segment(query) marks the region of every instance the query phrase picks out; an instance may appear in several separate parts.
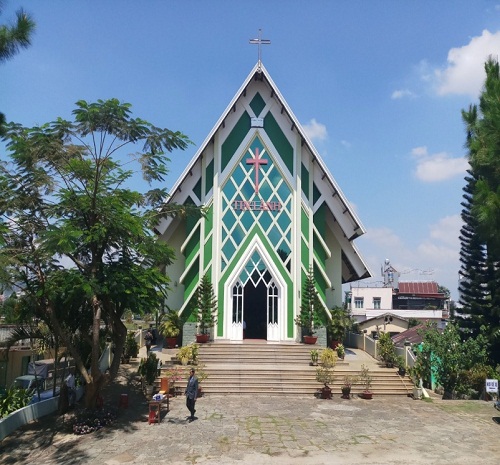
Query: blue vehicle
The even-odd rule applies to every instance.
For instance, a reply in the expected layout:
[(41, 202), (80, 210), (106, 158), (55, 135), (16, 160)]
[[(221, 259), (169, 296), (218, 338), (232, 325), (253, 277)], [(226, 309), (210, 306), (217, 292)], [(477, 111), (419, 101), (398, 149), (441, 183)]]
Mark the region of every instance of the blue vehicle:
[[(16, 378), (12, 384), (12, 388), (20, 388), (31, 391), (34, 394), (29, 404), (33, 404), (45, 400), (52, 398), (54, 395), (53, 389), (46, 389), (46, 380), (39, 376), (35, 377), (34, 375), (24, 375)], [(59, 388), (56, 388), (55, 395), (59, 395)]]

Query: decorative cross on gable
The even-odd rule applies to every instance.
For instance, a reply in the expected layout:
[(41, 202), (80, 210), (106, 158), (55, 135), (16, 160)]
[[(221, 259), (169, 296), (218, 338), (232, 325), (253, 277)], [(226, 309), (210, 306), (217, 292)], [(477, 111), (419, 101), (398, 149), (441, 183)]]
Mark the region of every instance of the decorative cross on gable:
[(267, 45), (271, 44), (271, 41), (267, 39), (262, 39), (261, 37), (262, 29), (259, 29), (259, 37), (255, 39), (250, 39), (249, 43), (258, 45), (258, 63), (260, 67), (261, 61), (261, 45)]
[(255, 158), (250, 158), (246, 160), (246, 164), (250, 164), (254, 165), (255, 173), (255, 193), (258, 194), (259, 190), (259, 173), (260, 165), (266, 165), (268, 164), (268, 160), (260, 158), (259, 157), (259, 150), (257, 147), (255, 150)]

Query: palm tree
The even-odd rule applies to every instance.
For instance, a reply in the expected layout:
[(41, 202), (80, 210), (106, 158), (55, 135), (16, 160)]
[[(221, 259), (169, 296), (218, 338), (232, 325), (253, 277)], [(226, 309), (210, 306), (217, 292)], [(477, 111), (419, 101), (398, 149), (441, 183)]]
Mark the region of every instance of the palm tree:
[[(30, 40), (35, 28), (35, 23), (32, 18), (21, 9), (16, 12), (17, 21), (13, 26), (1, 25), (0, 28), (0, 62), (4, 62), (11, 58), (19, 52), (20, 48), (26, 48), (31, 44), (31, 40)], [(0, 112), (0, 135), (4, 135), (4, 127), (6, 120), (5, 115)], [(2, 4), (0, 0), (0, 14), (2, 9)]]

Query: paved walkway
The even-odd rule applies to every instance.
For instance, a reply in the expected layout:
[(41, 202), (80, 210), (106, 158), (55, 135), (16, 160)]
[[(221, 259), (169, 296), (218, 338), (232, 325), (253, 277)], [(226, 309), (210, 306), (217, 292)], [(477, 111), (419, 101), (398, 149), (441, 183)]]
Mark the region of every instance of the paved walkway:
[(117, 406), (120, 392), (129, 392), (130, 404), (127, 409), (121, 409), (115, 425), (86, 436), (75, 436), (68, 431), (69, 419), (50, 416), (17, 431), (0, 443), (0, 464), (59, 464), (140, 464), (269, 465), (337, 465), (378, 464), (391, 465), (403, 462), (414, 465), (444, 464), (455, 465), (498, 465), (500, 461), (500, 413), (493, 408), (492, 402), (470, 401), (415, 401), (409, 398), (376, 397), (370, 401), (360, 399), (342, 400), (339, 393), (332, 401), (311, 398), (228, 396), (208, 396), (197, 401), (197, 420), (189, 424), (183, 398), (173, 398), (170, 413), (164, 414), (161, 424), (147, 425), (148, 408), (133, 367), (123, 367), (119, 383), (109, 387), (105, 395), (106, 405)]

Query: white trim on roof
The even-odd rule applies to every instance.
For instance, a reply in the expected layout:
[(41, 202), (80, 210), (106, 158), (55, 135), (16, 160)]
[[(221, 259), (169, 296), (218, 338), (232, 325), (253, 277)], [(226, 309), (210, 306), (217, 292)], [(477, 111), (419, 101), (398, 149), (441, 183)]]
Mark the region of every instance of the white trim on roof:
[[(348, 213), (353, 223), (353, 228), (354, 234), (348, 237), (349, 243), (355, 238), (365, 233), (366, 231), (360, 220), (351, 207), (345, 196), (313, 145), (303, 128), (265, 68), (261, 63), (257, 63), (247, 77), (223, 113), (191, 160), (170, 191), (167, 203), (171, 201), (187, 176), (191, 173), (195, 165), (218, 130), (251, 81), (254, 77), (256, 73), (263, 74), (274, 94), (288, 115), (300, 136), (305, 142), (313, 157), (313, 162), (317, 162), (320, 168), (345, 207), (343, 214)], [(168, 221), (161, 221), (157, 229), (162, 235), (169, 223)], [(332, 203), (327, 202), (330, 208)]]

